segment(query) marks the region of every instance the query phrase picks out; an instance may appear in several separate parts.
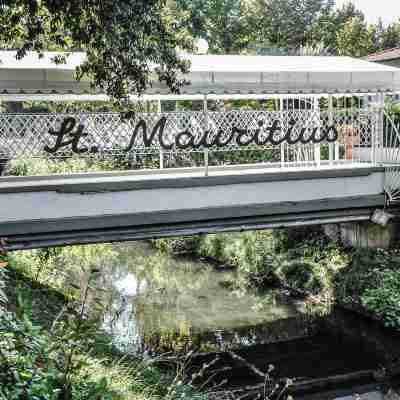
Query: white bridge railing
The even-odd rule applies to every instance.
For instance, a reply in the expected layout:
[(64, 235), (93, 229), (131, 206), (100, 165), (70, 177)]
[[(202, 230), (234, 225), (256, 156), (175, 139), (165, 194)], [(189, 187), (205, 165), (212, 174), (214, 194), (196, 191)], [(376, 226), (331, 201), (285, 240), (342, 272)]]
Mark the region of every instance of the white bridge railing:
[[(56, 161), (72, 157), (110, 159), (130, 159), (145, 155), (163, 155), (159, 167), (166, 165), (179, 166), (179, 160), (201, 164), (202, 154), (207, 151), (211, 162), (219, 163), (250, 162), (254, 159), (247, 156), (248, 152), (260, 152), (260, 160), (284, 168), (300, 166), (318, 167), (322, 164), (375, 163), (379, 161), (379, 152), (383, 142), (379, 138), (380, 113), (375, 110), (354, 109), (316, 110), (300, 110), (264, 111), (246, 111), (240, 110), (216, 112), (206, 111), (187, 111), (163, 113), (136, 113), (128, 120), (117, 113), (33, 114), (16, 114), (0, 113), (0, 159), (5, 163), (14, 159), (44, 158)], [(241, 154), (235, 160), (232, 154)]]
[(385, 112), (384, 115), (384, 121), (382, 143), (381, 151), (379, 152), (380, 158), (378, 161), (385, 166), (385, 191), (387, 195), (389, 203), (396, 203), (400, 201), (400, 133), (399, 129), (400, 125), (395, 122), (389, 113)]

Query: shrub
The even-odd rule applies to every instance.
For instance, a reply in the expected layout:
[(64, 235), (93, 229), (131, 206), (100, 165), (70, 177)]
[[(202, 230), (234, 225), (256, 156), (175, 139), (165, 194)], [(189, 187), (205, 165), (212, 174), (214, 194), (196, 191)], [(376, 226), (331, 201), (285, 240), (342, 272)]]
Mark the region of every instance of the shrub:
[(285, 262), (277, 271), (278, 276), (282, 282), (284, 282), (288, 287), (302, 291), (310, 291), (314, 293), (320, 292), (326, 285), (326, 274), (323, 268), (319, 265), (315, 263), (298, 261), (293, 261), (291, 262)]
[(371, 250), (364, 249), (360, 250), (354, 250), (351, 255), (351, 259), (346, 270), (336, 276), (335, 284), (336, 292), (338, 299), (343, 302), (359, 302), (359, 297), (369, 288), (377, 287), (381, 284), (379, 274), (380, 271), (389, 270), (396, 270), (400, 262), (400, 257), (397, 250), (389, 251)]
[[(53, 321), (51, 325), (45, 329), (38, 323), (33, 323), (31, 317), (37, 311), (36, 297), (43, 297), (47, 295), (39, 288), (23, 291), (17, 286), (17, 293), (18, 297), (13, 306), (15, 312), (8, 311), (4, 308), (0, 310), (0, 398), (12, 400), (29, 400), (33, 399), (48, 400), (68, 399), (73, 400), (95, 400), (101, 398), (106, 400), (111, 392), (107, 389), (108, 381), (103, 377), (97, 380), (90, 379), (88, 375), (83, 373), (89, 357), (89, 350), (98, 334), (97, 319), (88, 318), (85, 314), (85, 307), (91, 282), (89, 281), (83, 295), (82, 303), (76, 304), (72, 302), (65, 305), (57, 315), (52, 315)], [(79, 314), (75, 313), (76, 308), (80, 310)], [(85, 387), (85, 391), (78, 389)]]
[(341, 304), (352, 307), (362, 308), (369, 314), (374, 316), (383, 321), (386, 326), (398, 329), (400, 329), (400, 273), (398, 270), (400, 259), (399, 250), (384, 251), (380, 250), (368, 250), (364, 249), (353, 251), (351, 262), (345, 273), (338, 274), (335, 281), (336, 295), (337, 301)]
[[(138, 362), (114, 361), (104, 358), (99, 360), (91, 356), (86, 347), (88, 340), (81, 338), (85, 331), (78, 333), (75, 327), (68, 324), (64, 325), (61, 330), (50, 334), (31, 322), (26, 313), (18, 314), (0, 310), (0, 400), (11, 400), (119, 400), (136, 399), (145, 400), (160, 399), (177, 400), (183, 398), (190, 400), (205, 400), (206, 396), (198, 393), (189, 385), (183, 383), (183, 377), (167, 373), (158, 369), (153, 362)], [(72, 358), (68, 357), (76, 347), (78, 351)], [(88, 334), (89, 342), (95, 336)]]
[(160, 239), (154, 240), (153, 243), (157, 249), (163, 252), (171, 254), (194, 254), (198, 252), (199, 247), (201, 239), (200, 236), (189, 236), (187, 237), (170, 238)]
[(15, 314), (0, 309), (0, 398), (10, 400), (23, 400), (34, 399), (57, 400), (60, 392), (59, 376), (59, 372), (56, 366), (56, 357), (54, 357), (54, 352), (48, 339), (39, 328), (33, 325), (26, 316), (19, 320)]
[(362, 305), (369, 311), (382, 319), (385, 326), (400, 329), (400, 271), (383, 270), (385, 271), (376, 271), (377, 278), (380, 282), (378, 286), (367, 288), (360, 297)]
[(0, 307), (6, 303), (7, 302), (7, 298), (5, 290), (6, 284), (6, 270), (5, 268), (6, 264), (6, 260), (5, 262), (1, 256), (0, 259)]
[(266, 282), (274, 279), (276, 266), (275, 245), (273, 235), (271, 231), (259, 231), (257, 232), (247, 232), (239, 234), (229, 243), (225, 251), (232, 264), (238, 267), (239, 273), (250, 282), (255, 280), (260, 286)]
[(212, 258), (221, 263), (225, 263), (229, 261), (225, 250), (228, 244), (229, 239), (227, 235), (223, 234), (213, 234), (211, 235), (206, 235), (201, 241), (199, 247), (199, 253), (200, 255)]
[(54, 160), (47, 158), (18, 158), (10, 160), (5, 169), (5, 175), (24, 176), (58, 174), (72, 173), (89, 172), (108, 171), (113, 170), (113, 165), (111, 161), (93, 157), (80, 158), (76, 156), (72, 156), (63, 160)]

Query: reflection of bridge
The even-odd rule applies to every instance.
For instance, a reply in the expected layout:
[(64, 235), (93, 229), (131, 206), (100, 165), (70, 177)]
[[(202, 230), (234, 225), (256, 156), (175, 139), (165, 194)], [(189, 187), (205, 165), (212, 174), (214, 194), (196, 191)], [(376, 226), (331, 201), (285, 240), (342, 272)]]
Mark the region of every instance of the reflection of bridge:
[(185, 234), (266, 228), (347, 221), (369, 220), (373, 210), (384, 205), (384, 169), (361, 164), (350, 168), (346, 166), (294, 169), (277, 173), (277, 169), (260, 166), (210, 168), (208, 177), (203, 176), (203, 169), (190, 169), (155, 171), (120, 174), (98, 174), (71, 176), (23, 178), (3, 178), (0, 184), (1, 207), (0, 211), (1, 233), (7, 240), (9, 248), (28, 248), (61, 244), (84, 243), (138, 239)]
[[(145, 154), (154, 156), (158, 170), (118, 171), (108, 173), (19, 177), (0, 177), (0, 238), (6, 238), (8, 249), (29, 248), (54, 245), (137, 239), (163, 236), (334, 222), (368, 220), (373, 210), (400, 201), (400, 134), (389, 114), (384, 111), (385, 94), (392, 100), (400, 88), (400, 70), (344, 57), (277, 57), (193, 56), (189, 77), (191, 84), (183, 88), (181, 96), (172, 96), (156, 82), (143, 98), (129, 97), (133, 101), (146, 101), (153, 112), (137, 113), (128, 120), (115, 113), (19, 114), (0, 113), (0, 164), (14, 159), (59, 161), (73, 157), (116, 160)], [(11, 52), (0, 52), (0, 101), (44, 100), (108, 100), (99, 90), (91, 91), (87, 81), (75, 82), (73, 70), (83, 60), (84, 54), (74, 54), (66, 66), (50, 64), (51, 53), (40, 59), (31, 55), (17, 62)], [(248, 110), (210, 106), (215, 100), (228, 101), (251, 99), (259, 108)], [(263, 162), (259, 164), (231, 165), (245, 146), (247, 150), (257, 150)], [(178, 108), (181, 100), (202, 101), (202, 111), (187, 111)], [(175, 111), (162, 112), (163, 100), (175, 101)], [(180, 168), (184, 163), (202, 167)]]

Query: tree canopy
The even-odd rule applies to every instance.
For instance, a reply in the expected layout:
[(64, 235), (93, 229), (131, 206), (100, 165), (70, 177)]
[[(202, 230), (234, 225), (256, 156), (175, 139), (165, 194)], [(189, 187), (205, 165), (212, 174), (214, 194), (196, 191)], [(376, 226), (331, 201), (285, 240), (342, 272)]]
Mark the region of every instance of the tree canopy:
[(216, 54), (229, 54), (243, 52), (250, 46), (255, 37), (255, 26), (251, 24), (254, 22), (253, 5), (251, 0), (176, 0), (176, 3), (179, 8), (189, 13), (189, 29), (193, 37), (205, 38), (209, 42), (210, 51)]
[(290, 49), (296, 48), (305, 43), (309, 29), (322, 14), (327, 12), (331, 7), (331, 3), (321, 0), (257, 0), (258, 18), (259, 40), (266, 40), (270, 43), (279, 47), (287, 47)]
[[(339, 7), (335, 7), (335, 0), (175, 0), (178, 9), (188, 12), (187, 27), (193, 37), (200, 37), (206, 39), (210, 46), (210, 52), (215, 53), (301, 54), (323, 54), (338, 55), (343, 54), (360, 57), (372, 52), (400, 45), (400, 24), (395, 22), (386, 26), (382, 24), (368, 24), (362, 12), (356, 8), (352, 2), (348, 2)], [(348, 40), (347, 35), (353, 39)]]
[[(58, 50), (62, 51), (81, 50), (86, 51), (87, 61), (77, 69), (78, 77), (88, 75), (95, 86), (103, 89), (111, 96), (117, 99), (122, 99), (130, 92), (142, 93), (151, 83), (151, 65), (157, 65), (155, 73), (160, 81), (164, 82), (174, 92), (178, 91), (182, 82), (178, 78), (178, 73), (187, 71), (188, 64), (178, 57), (177, 48), (190, 49), (191, 43), (184, 27), (184, 18), (172, 13), (172, 8), (168, 7), (165, 0), (0, 0), (0, 42), (3, 48), (17, 48), (17, 57), (22, 58), (30, 49), (39, 52), (46, 50)], [(57, 58), (55, 62), (63, 62), (63, 58)]]
[(364, 22), (364, 20), (358, 16), (349, 19), (337, 33), (337, 50), (340, 55), (344, 55), (360, 57), (367, 55), (375, 50), (374, 44), (374, 40), (376, 32), (375, 28), (372, 25), (368, 27)]
[[(364, 56), (369, 53), (400, 45), (400, 20), (386, 26), (382, 22), (372, 25), (367, 23), (362, 12), (350, 2), (337, 9), (334, 0), (0, 0), (0, 48), (17, 49), (17, 57), (23, 57), (30, 50), (41, 52), (48, 50), (72, 51), (83, 50), (87, 52), (87, 60), (78, 70), (78, 77), (89, 76), (95, 86), (104, 89), (112, 98), (123, 99), (128, 92), (141, 93), (150, 85), (154, 75), (150, 66), (158, 66), (155, 75), (174, 92), (178, 91), (182, 81), (178, 79), (179, 73), (186, 72), (189, 66), (179, 56), (177, 49), (192, 50), (194, 39), (203, 38), (208, 41), (210, 54), (255, 54), (310, 54)], [(60, 57), (57, 62), (64, 61)]]

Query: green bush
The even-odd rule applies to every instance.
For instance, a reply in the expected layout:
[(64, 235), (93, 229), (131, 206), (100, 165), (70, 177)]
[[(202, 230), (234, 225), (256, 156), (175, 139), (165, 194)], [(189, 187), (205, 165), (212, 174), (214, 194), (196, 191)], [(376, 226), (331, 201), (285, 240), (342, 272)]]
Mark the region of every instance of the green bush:
[(10, 160), (7, 165), (5, 171), (5, 175), (24, 176), (58, 174), (73, 173), (88, 172), (109, 171), (113, 170), (113, 165), (111, 161), (93, 157), (95, 158), (80, 158), (76, 156), (72, 156), (63, 160), (54, 160), (47, 158), (18, 158)]
[[(141, 400), (176, 400), (184, 398), (191, 400), (206, 400), (207, 396), (194, 390), (192, 386), (185, 383), (183, 375), (176, 375), (162, 371), (151, 361), (143, 362), (117, 362), (107, 358), (97, 359), (91, 356), (89, 349), (85, 349), (88, 340), (92, 340), (94, 336), (87, 333), (88, 339), (83, 339), (69, 323), (57, 332), (48, 332), (33, 324), (26, 313), (18, 314), (0, 309), (0, 400), (126, 400), (130, 399)], [(70, 350), (78, 351), (70, 358)], [(72, 367), (67, 369), (69, 361)]]
[(367, 288), (360, 297), (362, 305), (369, 311), (381, 318), (383, 321), (385, 326), (400, 329), (400, 271), (384, 270), (382, 271), (377, 271), (376, 274), (379, 281), (379, 286)]
[(327, 280), (326, 271), (318, 264), (309, 262), (295, 261), (290, 262), (286, 262), (277, 270), (277, 274), (281, 281), (285, 283), (289, 287), (298, 290), (311, 292), (316, 294), (323, 290), (326, 286), (326, 278)]
[(386, 270), (396, 270), (400, 263), (400, 255), (398, 250), (389, 251), (371, 250), (363, 249), (353, 251), (348, 266), (342, 273), (337, 275), (335, 281), (336, 297), (342, 302), (355, 302), (360, 303), (359, 298), (367, 289), (377, 287), (381, 284), (379, 273)]
[(200, 243), (201, 238), (198, 236), (189, 236), (187, 237), (169, 238), (153, 240), (153, 243), (156, 248), (163, 252), (171, 254), (195, 254), (198, 250)]
[(25, 315), (21, 320), (13, 313), (0, 308), (0, 398), (10, 400), (27, 400), (33, 399), (54, 400), (58, 400), (61, 387), (59, 380), (59, 371), (57, 368), (55, 352), (48, 339), (39, 328), (33, 325)]
[(227, 263), (230, 261), (225, 250), (228, 244), (231, 239), (227, 235), (223, 234), (214, 234), (212, 235), (207, 235), (200, 240), (199, 249), (199, 254), (203, 256), (212, 258), (221, 263)]
[(7, 302), (7, 298), (5, 290), (6, 286), (6, 271), (5, 266), (8, 261), (6, 261), (6, 258), (0, 255), (0, 307), (6, 303)]
[[(39, 322), (40, 318), (36, 318), (38, 322), (32, 322), (37, 313), (46, 311), (38, 308), (45, 301), (37, 302), (37, 298), (48, 298), (48, 289), (43, 290), (36, 282), (32, 282), (32, 287), (20, 286), (22, 282), (16, 281), (17, 273), (14, 269), (9, 275), (15, 281), (7, 283), (13, 286), (17, 296), (12, 305), (14, 312), (7, 311), (5, 307), (0, 308), (0, 399), (23, 400), (57, 400), (61, 399), (76, 400), (84, 400), (111, 399), (111, 393), (108, 389), (108, 383), (104, 376), (97, 379), (91, 379), (85, 370), (90, 358), (89, 353), (95, 341), (100, 341), (98, 318), (88, 318), (85, 314), (85, 307), (91, 285), (91, 278), (83, 294), (81, 303), (70, 299), (56, 314), (51, 314), (52, 322), (46, 325)], [(85, 391), (76, 390), (76, 388), (85, 386)], [(7, 303), (6, 307), (10, 308), (11, 303)]]
[(347, 269), (342, 274), (338, 274), (335, 281), (336, 297), (338, 302), (346, 306), (363, 308), (367, 313), (376, 317), (383, 321), (385, 326), (400, 329), (400, 271), (398, 270), (400, 263), (400, 257), (399, 250), (384, 251), (380, 250), (368, 250), (364, 249), (354, 251), (352, 255), (352, 259)]
[(261, 286), (266, 282), (274, 279), (276, 266), (275, 246), (275, 242), (272, 231), (258, 231), (256, 232), (246, 232), (237, 235), (227, 247), (225, 251), (232, 264), (238, 267), (240, 273), (250, 282), (255, 281)]

